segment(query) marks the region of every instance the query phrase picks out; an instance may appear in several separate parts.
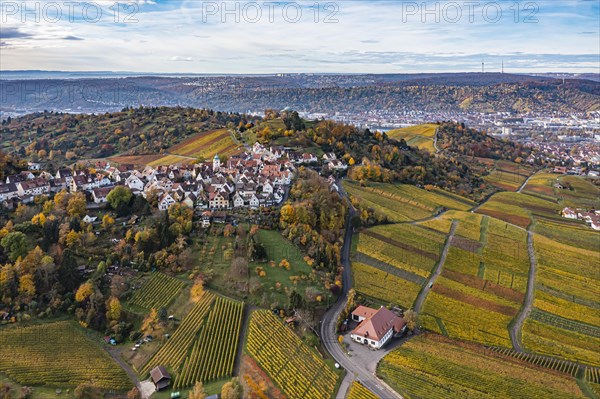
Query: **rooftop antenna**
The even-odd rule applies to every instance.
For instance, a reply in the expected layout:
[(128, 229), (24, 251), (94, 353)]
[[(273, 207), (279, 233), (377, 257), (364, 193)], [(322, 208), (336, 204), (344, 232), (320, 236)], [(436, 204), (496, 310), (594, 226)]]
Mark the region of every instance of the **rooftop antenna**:
[(482, 73), (484, 73), (484, 62), (482, 58)]

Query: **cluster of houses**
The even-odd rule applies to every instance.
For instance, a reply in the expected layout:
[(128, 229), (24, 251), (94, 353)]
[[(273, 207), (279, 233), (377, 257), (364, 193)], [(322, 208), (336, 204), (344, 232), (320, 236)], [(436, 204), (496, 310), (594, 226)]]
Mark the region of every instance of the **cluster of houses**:
[(575, 209), (567, 207), (562, 210), (562, 216), (568, 219), (579, 220), (585, 221), (592, 229), (596, 230), (600, 230), (600, 211), (596, 210), (591, 210)]
[[(246, 152), (232, 157), (223, 163), (217, 154), (211, 161), (190, 165), (152, 167), (148, 166), (140, 170), (131, 165), (112, 166), (107, 162), (101, 161), (96, 163), (94, 168), (84, 169), (61, 168), (54, 174), (47, 172), (38, 164), (31, 164), (29, 170), (6, 178), (5, 182), (0, 184), (0, 203), (12, 210), (18, 202), (26, 203), (33, 202), (36, 196), (49, 195), (63, 191), (86, 193), (91, 207), (95, 204), (99, 205), (107, 202), (107, 196), (115, 186), (120, 185), (127, 187), (135, 194), (148, 198), (154, 195), (158, 198), (158, 209), (163, 211), (178, 203), (202, 211), (247, 208), (253, 209), (277, 205), (285, 200), (287, 189), (291, 183), (297, 166), (304, 164), (316, 164), (320, 161), (314, 154), (289, 152), (282, 147), (266, 147), (257, 143)], [(325, 168), (339, 171), (347, 169), (347, 165), (332, 153), (324, 154), (322, 161)]]
[(565, 166), (558, 166), (553, 169), (553, 173), (570, 175), (579, 176), (586, 176), (594, 178), (600, 177), (600, 172), (596, 170), (588, 170), (580, 166), (567, 167)]

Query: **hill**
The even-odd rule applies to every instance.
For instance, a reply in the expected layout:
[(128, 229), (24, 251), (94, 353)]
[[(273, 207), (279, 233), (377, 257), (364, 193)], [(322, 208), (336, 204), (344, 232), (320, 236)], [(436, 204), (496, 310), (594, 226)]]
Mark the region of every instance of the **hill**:
[(403, 139), (410, 146), (417, 147), (431, 152), (435, 152), (435, 136), (437, 132), (438, 126), (433, 124), (426, 124), (422, 125), (412, 126), (387, 132), (388, 137), (398, 140)]
[[(212, 154), (216, 151), (229, 151), (236, 146), (225, 129), (220, 131), (230, 125), (236, 126), (246, 119), (241, 115), (224, 113), (213, 111), (179, 107), (177, 108), (147, 108), (125, 109), (119, 112), (98, 115), (68, 114), (49, 112), (35, 113), (3, 123), (0, 129), (0, 148), (8, 152), (14, 151), (21, 158), (54, 164), (58, 166), (84, 159), (104, 158), (119, 155), (135, 156), (146, 155), (154, 156), (173, 152), (189, 158)], [(220, 134), (211, 135), (218, 129)]]

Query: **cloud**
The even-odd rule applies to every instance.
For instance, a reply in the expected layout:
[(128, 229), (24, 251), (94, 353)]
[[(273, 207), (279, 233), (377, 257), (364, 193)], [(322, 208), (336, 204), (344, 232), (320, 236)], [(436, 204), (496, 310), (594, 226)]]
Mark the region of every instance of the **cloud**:
[(13, 27), (3, 27), (1, 28), (0, 29), (0, 39), (17, 39), (28, 38), (32, 37), (32, 35), (28, 33), (22, 32), (19, 28)]
[[(401, 2), (366, 0), (340, 1), (334, 17), (337, 23), (326, 23), (325, 18), (330, 16), (332, 10), (317, 9), (313, 0), (297, 0), (296, 4), (303, 4), (301, 20), (295, 23), (286, 22), (283, 3), (275, 3), (271, 12), (265, 5), (260, 21), (251, 23), (244, 15), (244, 5), (249, 1), (241, 0), (233, 16), (222, 11), (207, 18), (202, 6), (205, 2), (193, 0), (134, 0), (140, 6), (135, 15), (136, 23), (123, 23), (127, 10), (121, 10), (120, 23), (115, 23), (114, 12), (109, 7), (114, 2), (97, 2), (103, 7), (103, 18), (97, 23), (90, 23), (81, 18), (71, 22), (66, 18), (57, 23), (22, 23), (18, 14), (0, 29), (3, 49), (10, 48), (2, 58), (2, 68), (21, 69), (92, 69), (165, 72), (196, 72), (201, 61), (205, 73), (339, 72), (376, 73), (480, 70), (481, 58), (486, 58), (486, 65), (501, 64), (500, 57), (504, 56), (513, 73), (519, 70), (531, 72), (533, 67), (543, 73), (545, 61), (550, 70), (598, 70), (590, 66), (590, 54), (598, 54), (597, 24), (598, 2), (562, 2), (539, 0), (538, 24), (523, 23), (526, 13), (522, 13), (520, 22), (515, 24), (513, 12), (503, 2), (504, 18), (497, 23), (486, 23), (479, 10), (472, 24), (465, 15), (461, 23), (453, 24), (441, 18), (437, 23), (431, 14), (424, 23), (421, 15), (404, 18)], [(514, 54), (514, 63), (510, 63), (509, 54)], [(222, 8), (224, 2), (214, 2)], [(186, 54), (172, 56), (179, 51)]]
[(193, 57), (188, 57), (174, 56), (169, 60), (177, 62), (189, 62), (193, 61)]

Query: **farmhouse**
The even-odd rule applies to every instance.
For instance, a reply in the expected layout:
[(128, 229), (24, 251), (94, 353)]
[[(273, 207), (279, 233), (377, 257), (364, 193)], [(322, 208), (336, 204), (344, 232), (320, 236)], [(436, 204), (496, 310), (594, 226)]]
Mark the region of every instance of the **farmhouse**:
[(169, 374), (166, 370), (164, 366), (159, 366), (150, 371), (152, 381), (155, 386), (157, 392), (168, 387), (170, 383), (171, 378)]
[(359, 325), (351, 332), (351, 339), (356, 342), (364, 344), (376, 349), (381, 349), (394, 335), (403, 334), (406, 330), (406, 321), (383, 306), (379, 310), (371, 309), (360, 305), (352, 314), (352, 319), (356, 321), (361, 321)]

